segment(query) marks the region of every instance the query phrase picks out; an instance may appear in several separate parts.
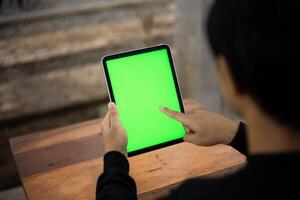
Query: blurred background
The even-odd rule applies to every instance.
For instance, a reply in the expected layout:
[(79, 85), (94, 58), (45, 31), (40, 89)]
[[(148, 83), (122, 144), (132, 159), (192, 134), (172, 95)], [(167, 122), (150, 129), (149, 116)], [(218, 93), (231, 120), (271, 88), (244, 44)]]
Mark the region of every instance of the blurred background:
[(42, 130), (55, 128), (100, 117), (105, 113), (108, 97), (100, 63), (101, 57), (107, 54), (163, 43), (169, 44), (172, 49), (180, 84), (184, 98), (194, 98), (198, 100), (208, 109), (223, 113), (228, 113), (220, 96), (210, 51), (208, 47), (204, 30), (204, 25), (212, 0), (63, 0), (0, 0), (0, 199), (25, 199), (11, 153), (9, 145), (10, 138)]

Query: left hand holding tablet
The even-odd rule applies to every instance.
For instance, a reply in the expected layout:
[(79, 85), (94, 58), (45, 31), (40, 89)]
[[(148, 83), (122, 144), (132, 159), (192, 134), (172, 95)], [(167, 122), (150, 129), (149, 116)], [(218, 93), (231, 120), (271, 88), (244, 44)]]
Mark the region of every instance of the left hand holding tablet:
[(108, 111), (105, 116), (101, 124), (102, 135), (103, 139), (105, 153), (109, 152), (110, 151), (118, 151), (127, 156), (127, 150), (126, 152), (127, 144), (127, 134), (121, 123), (119, 119), (119, 115), (118, 110), (116, 106), (112, 101), (108, 105)]

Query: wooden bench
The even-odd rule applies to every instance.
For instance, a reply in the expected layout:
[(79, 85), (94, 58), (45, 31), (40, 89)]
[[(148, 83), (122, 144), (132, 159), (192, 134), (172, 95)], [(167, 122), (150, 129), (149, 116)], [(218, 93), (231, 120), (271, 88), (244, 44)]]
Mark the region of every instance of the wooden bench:
[[(95, 193), (96, 181), (102, 170), (102, 165), (103, 147), (100, 129), (101, 118), (57, 129), (35, 133), (11, 139), (10, 144), (14, 156), (27, 198), (31, 200), (40, 199), (56, 200), (63, 199), (95, 199)], [(245, 164), (247, 158), (231, 147), (224, 145), (218, 145), (210, 147), (204, 147), (198, 146), (188, 143), (182, 143), (129, 158), (131, 168), (130, 173), (135, 179), (137, 184), (139, 199), (152, 199), (166, 194), (173, 188), (185, 180), (194, 177), (199, 177), (216, 174), (223, 174), (230, 173)], [(192, 104), (186, 107), (187, 112), (194, 108)]]

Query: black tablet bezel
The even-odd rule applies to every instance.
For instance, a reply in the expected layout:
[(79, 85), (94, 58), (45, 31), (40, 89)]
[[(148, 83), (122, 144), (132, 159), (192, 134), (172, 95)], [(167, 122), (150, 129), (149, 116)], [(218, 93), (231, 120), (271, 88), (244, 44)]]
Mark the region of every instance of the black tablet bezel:
[[(115, 100), (109, 75), (106, 62), (109, 60), (125, 57), (143, 53), (148, 52), (165, 49), (167, 50), (169, 60), (173, 78), (180, 107), (182, 113), (185, 113), (183, 104), (180, 90), (174, 65), (171, 53), (171, 51), (168, 45), (164, 44), (154, 46), (133, 50), (119, 53), (105, 56), (102, 59), (102, 65), (107, 87), (110, 100), (110, 101), (115, 102)], [(163, 143), (155, 145), (141, 149), (127, 153), (129, 157), (143, 153), (161, 148), (175, 144), (183, 142), (182, 138), (174, 140), (173, 140)]]

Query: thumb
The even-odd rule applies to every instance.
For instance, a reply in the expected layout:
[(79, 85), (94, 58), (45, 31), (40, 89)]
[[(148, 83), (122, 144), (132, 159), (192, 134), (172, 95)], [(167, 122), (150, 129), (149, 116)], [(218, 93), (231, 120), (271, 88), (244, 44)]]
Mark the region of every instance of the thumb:
[(111, 127), (113, 127), (117, 126), (119, 121), (119, 117), (118, 110), (116, 106), (113, 102), (110, 102), (108, 105), (109, 116), (110, 116)]

